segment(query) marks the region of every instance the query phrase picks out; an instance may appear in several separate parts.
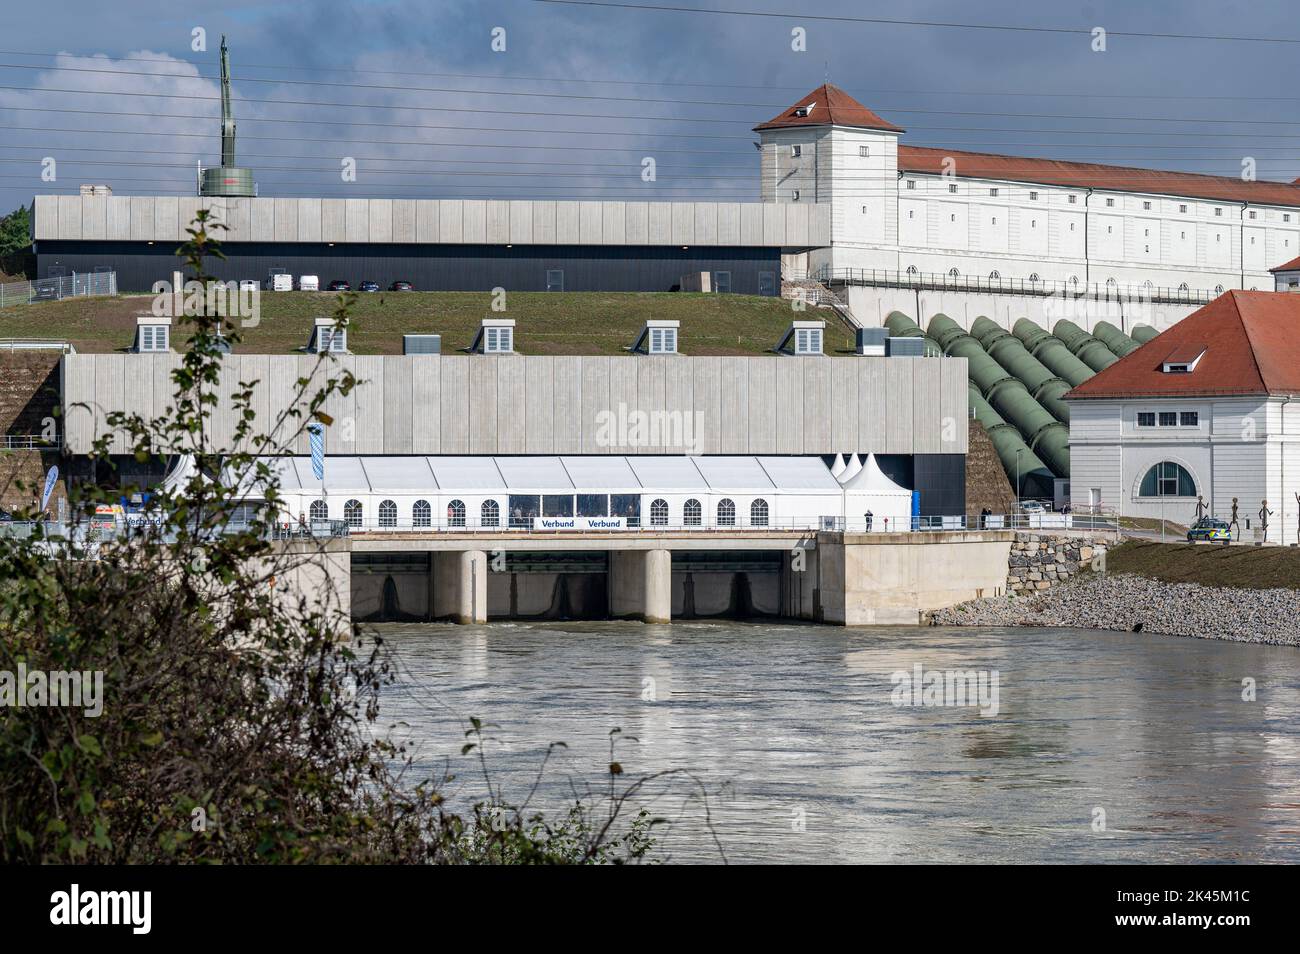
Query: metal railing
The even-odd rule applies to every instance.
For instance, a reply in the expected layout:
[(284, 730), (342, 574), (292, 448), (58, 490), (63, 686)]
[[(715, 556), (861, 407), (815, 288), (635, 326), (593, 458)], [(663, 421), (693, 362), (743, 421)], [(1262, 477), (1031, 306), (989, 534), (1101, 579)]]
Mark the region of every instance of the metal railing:
[(1220, 294), (1207, 289), (1173, 288), (1148, 284), (1130, 285), (1049, 281), (1013, 278), (1000, 278), (874, 269), (842, 268), (833, 269), (823, 266), (807, 274), (803, 279), (787, 274), (787, 281), (814, 280), (826, 285), (834, 284), (944, 291), (957, 291), (1042, 297), (1085, 298), (1104, 300), (1188, 304), (1205, 304)]
[(37, 350), (57, 350), (63, 353), (76, 354), (76, 348), (68, 341), (59, 339), (27, 338), (0, 338), (0, 351), (6, 351), (13, 353), (20, 351)]
[(41, 301), (51, 301), (74, 297), (101, 296), (115, 296), (117, 292), (116, 271), (103, 272), (83, 273), (0, 285), (0, 308), (4, 307)]
[(58, 434), (49, 439), (39, 435), (6, 435), (0, 436), (0, 450), (12, 451), (17, 450), (31, 450), (55, 448), (61, 446)]

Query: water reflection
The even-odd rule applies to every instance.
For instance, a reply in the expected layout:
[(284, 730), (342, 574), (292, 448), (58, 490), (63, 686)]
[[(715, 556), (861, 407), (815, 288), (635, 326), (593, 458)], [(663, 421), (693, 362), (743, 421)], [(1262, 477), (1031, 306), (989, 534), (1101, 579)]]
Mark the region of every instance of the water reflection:
[[(667, 626), (595, 622), (494, 624), (472, 627), (405, 623), (378, 627), (396, 651), (404, 676), (387, 694), (384, 711), (415, 744), (427, 772), (449, 765), (460, 776), (450, 798), (468, 799), (482, 790), (469, 761), (458, 756), (465, 721), (471, 714), (495, 725), (489, 756), (495, 782), (520, 799), (531, 785), (549, 743), (561, 740), (569, 746), (553, 758), (538, 798), (539, 808), (559, 806), (576, 787), (603, 783), (612, 727), (624, 730), (617, 756), (631, 775), (679, 768), (692, 774), (664, 781), (648, 799), (652, 811), (674, 819), (661, 847), (674, 861), (716, 860), (715, 833), (730, 861), (886, 862), (1037, 861), (1293, 861), (1300, 857), (1300, 649), (1069, 630), (853, 630), (801, 625), (690, 623)], [(975, 708), (894, 706), (892, 672), (923, 669), (998, 671), (998, 715), (983, 718)], [(1257, 701), (1242, 701), (1242, 679), (1256, 680)], [(709, 829), (698, 785), (708, 790)]]

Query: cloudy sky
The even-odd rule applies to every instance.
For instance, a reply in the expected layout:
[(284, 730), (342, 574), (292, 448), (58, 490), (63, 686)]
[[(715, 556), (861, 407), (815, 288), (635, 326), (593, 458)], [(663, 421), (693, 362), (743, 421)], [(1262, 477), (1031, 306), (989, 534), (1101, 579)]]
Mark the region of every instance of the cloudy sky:
[[(217, 8), (155, 0), (49, 0), (8, 6), (0, 62), (0, 208), (11, 209), (40, 192), (75, 192), (81, 182), (110, 183), (118, 194), (193, 194), (196, 161), (214, 165), (219, 155), (217, 51), (223, 32), (231, 45), (240, 164), (254, 169), (262, 195), (449, 197), (755, 198), (758, 181), (752, 128), (828, 78), (906, 130), (909, 143), (1239, 175), (1244, 157), (1256, 159), (1260, 177), (1290, 181), (1300, 176), (1300, 98), (1294, 81), (1300, 36), (1293, 5), (1273, 0), (1242, 4), (1163, 0), (1030, 5), (1007, 0), (870, 3), (779, 0), (665, 0), (657, 5), (751, 12), (747, 16), (529, 0), (327, 0), (291, 3), (230, 0)], [(834, 17), (902, 19), (959, 26), (848, 22)], [(1092, 29), (1108, 30), (1105, 52), (1093, 51)], [(655, 158), (655, 182), (640, 176), (645, 157)], [(1130, 35), (1171, 32), (1209, 36), (1199, 39)], [(806, 31), (806, 50), (793, 50), (793, 29)], [(343, 163), (355, 160), (356, 181), (344, 180)], [(504, 29), (504, 51), (492, 49), (496, 28)], [(1227, 37), (1284, 38), (1294, 42), (1258, 42)], [(206, 36), (206, 50), (194, 50), (196, 29)]]

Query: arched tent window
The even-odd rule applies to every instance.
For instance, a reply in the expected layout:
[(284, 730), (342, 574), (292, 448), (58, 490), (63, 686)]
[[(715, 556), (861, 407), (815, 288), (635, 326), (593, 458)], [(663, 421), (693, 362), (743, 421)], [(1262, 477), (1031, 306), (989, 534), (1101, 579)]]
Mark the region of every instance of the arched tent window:
[(716, 525), (720, 527), (734, 527), (736, 523), (736, 510), (734, 502), (730, 498), (725, 498), (717, 503), (717, 514)]
[(1113, 277), (1108, 277), (1105, 284), (1109, 287), (1114, 287), (1118, 285), (1117, 280)]
[(666, 500), (659, 498), (651, 502), (650, 509), (650, 526), (667, 526), (669, 518), (669, 506)]
[(994, 282), (999, 281), (1001, 277), (999, 271), (995, 270), (989, 274), (989, 280)]
[(383, 500), (379, 505), (378, 511), (379, 521), (380, 528), (395, 528), (397, 525), (397, 506), (393, 500)]
[(1038, 273), (1031, 273), (1028, 280), (1032, 284), (1036, 284), (1041, 281), (1040, 277)]
[(431, 527), (431, 521), (432, 511), (431, 504), (426, 500), (421, 499), (416, 501), (413, 505), (412, 510), (412, 523), (413, 527), (422, 528), (427, 528)]
[(1224, 293), (1225, 287), (1221, 284), (1215, 285), (1215, 293), (1220, 295)]
[(1180, 292), (1189, 292), (1189, 287), (1188, 283), (1184, 282), (1177, 287)]
[(448, 525), (452, 527), (464, 527), (466, 523), (466, 508), (464, 502), (458, 499), (454, 499), (448, 504), (447, 511), (447, 515)]
[(1195, 483), (1189, 472), (1183, 466), (1171, 461), (1162, 461), (1149, 468), (1143, 477), (1139, 489), (1139, 497), (1193, 497), (1197, 495)]
[(1072, 275), (1069, 280), (1070, 286), (1077, 286), (1079, 283), (1079, 279), (1077, 275)]
[(360, 528), (362, 525), (362, 517), (363, 511), (361, 502), (355, 499), (351, 499), (346, 502), (344, 506), (344, 519), (350, 527)]
[(955, 279), (960, 277), (960, 273), (958, 269), (954, 267), (948, 271), (948, 277)]
[(1146, 292), (1150, 292), (1154, 289), (1154, 285), (1152, 281), (1148, 279), (1143, 282), (1143, 288)]
[(700, 501), (692, 498), (687, 500), (683, 506), (683, 522), (685, 526), (702, 526), (702, 507)]
[(769, 509), (766, 499), (756, 499), (751, 503), (750, 514), (750, 525), (754, 527), (764, 527), (768, 526)]
[(906, 270), (906, 275), (913, 276), (918, 274), (918, 268), (914, 265), (909, 265)]
[(312, 521), (322, 521), (328, 519), (328, 506), (324, 500), (315, 500), (310, 504), (309, 511), (309, 516)]
[(498, 502), (494, 499), (487, 499), (482, 502), (480, 509), (480, 526), (494, 528), (500, 526), (500, 510)]

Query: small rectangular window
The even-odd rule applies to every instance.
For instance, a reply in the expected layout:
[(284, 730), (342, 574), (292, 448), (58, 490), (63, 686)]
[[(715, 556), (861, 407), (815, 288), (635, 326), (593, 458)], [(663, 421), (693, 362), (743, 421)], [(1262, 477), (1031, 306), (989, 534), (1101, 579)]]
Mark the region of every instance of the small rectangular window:
[(1180, 425), (1186, 427), (1194, 427), (1199, 426), (1199, 412), (1193, 411), (1184, 411), (1180, 413)]
[(999, 188), (989, 188), (989, 195), (992, 197), (997, 197), (999, 193)]
[(1143, 201), (1143, 210), (1151, 210), (1152, 206), (1151, 201)]
[(796, 158), (801, 157), (802, 153), (802, 146), (800, 145), (796, 144), (791, 146), (791, 156)]
[(1257, 213), (1253, 210), (1248, 212), (1248, 218), (1253, 220), (1257, 218)]
[(1112, 197), (1107, 197), (1105, 201), (1106, 207), (1114, 207), (1115, 203), (1115, 199)]
[(906, 189), (910, 190), (914, 190), (916, 188), (916, 184), (915, 180), (906, 180)]
[(859, 145), (859, 157), (869, 157), (869, 147), (865, 145)]
[(1171, 411), (1163, 411), (1159, 413), (1159, 425), (1162, 427), (1177, 426), (1178, 422), (1178, 413)]
[(958, 186), (954, 183), (950, 183), (948, 187), (948, 191), (954, 194), (958, 192)]
[(800, 200), (801, 194), (800, 190), (793, 190), (791, 194), (791, 201), (797, 202)]
[(1037, 201), (1040, 194), (1036, 191), (1029, 191), (1029, 201)]
[(1139, 427), (1154, 427), (1156, 422), (1154, 412), (1139, 412), (1137, 415), (1137, 423)]
[(1290, 214), (1284, 213), (1282, 216), (1282, 222), (1290, 222)]
[(1214, 215), (1222, 217), (1222, 208), (1217, 206), (1214, 210)]
[(1067, 195), (1067, 200), (1069, 204), (1077, 204), (1077, 196), (1073, 194)]

